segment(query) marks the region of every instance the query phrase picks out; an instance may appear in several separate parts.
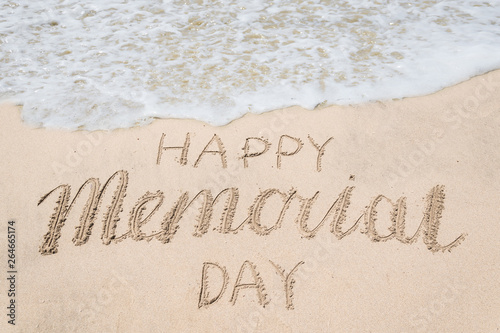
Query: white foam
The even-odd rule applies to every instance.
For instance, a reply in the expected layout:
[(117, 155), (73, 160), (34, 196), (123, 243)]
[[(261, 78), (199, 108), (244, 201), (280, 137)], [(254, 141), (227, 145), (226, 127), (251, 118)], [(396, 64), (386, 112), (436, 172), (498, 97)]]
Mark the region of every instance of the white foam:
[(476, 75), (500, 67), (500, 7), (497, 1), (399, 1), (395, 0), (325, 1), (202, 1), (102, 1), (50, 0), (42, 2), (20, 0), (6, 2), (0, 8), (0, 96), (23, 102), (23, 120), (44, 127), (111, 129), (147, 123), (154, 117), (194, 118), (218, 125), (224, 124), (248, 112), (259, 112), (299, 104), (309, 109), (326, 100), (328, 104), (348, 104), (428, 94)]

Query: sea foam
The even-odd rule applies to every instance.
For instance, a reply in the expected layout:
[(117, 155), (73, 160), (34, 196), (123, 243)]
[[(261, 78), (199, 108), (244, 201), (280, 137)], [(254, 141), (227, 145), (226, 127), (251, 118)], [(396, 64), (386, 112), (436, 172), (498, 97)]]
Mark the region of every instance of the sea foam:
[(428, 94), (474, 76), (500, 67), (500, 6), (498, 1), (400, 1), (396, 0), (324, 1), (265, 1), (261, 0), (223, 1), (101, 1), (51, 0), (40, 2), (18, 0), (4, 2), (0, 8), (0, 98), (23, 103), (23, 120), (38, 126), (74, 129), (114, 129), (148, 123), (154, 118), (193, 118), (217, 125), (225, 124), (249, 112), (257, 113), (293, 105), (312, 109), (318, 104), (349, 104)]

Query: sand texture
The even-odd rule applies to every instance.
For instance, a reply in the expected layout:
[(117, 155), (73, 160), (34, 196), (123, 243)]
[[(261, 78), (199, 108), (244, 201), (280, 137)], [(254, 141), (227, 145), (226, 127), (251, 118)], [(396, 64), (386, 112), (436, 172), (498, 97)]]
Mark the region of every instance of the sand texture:
[[(247, 116), (221, 128), (190, 120), (157, 120), (148, 126), (107, 132), (90, 132), (32, 128), (22, 123), (19, 109), (9, 104), (1, 105), (0, 245), (2, 332), (433, 332), (497, 332), (500, 326), (500, 243), (498, 233), (500, 222), (500, 71), (492, 72), (428, 96), (349, 107), (319, 107), (312, 111), (294, 108)], [(14, 233), (15, 227), (15, 273), (9, 273), (8, 236)], [(8, 323), (9, 304), (15, 299), (15, 326)], [(15, 296), (9, 297), (10, 276), (14, 274)]]

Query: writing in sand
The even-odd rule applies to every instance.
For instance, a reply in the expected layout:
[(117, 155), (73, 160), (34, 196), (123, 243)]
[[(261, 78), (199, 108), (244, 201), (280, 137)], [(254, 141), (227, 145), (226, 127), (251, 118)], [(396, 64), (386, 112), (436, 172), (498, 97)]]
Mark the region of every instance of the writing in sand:
[[(116, 229), (123, 217), (123, 204), (129, 182), (129, 171), (117, 170), (103, 184), (99, 178), (89, 178), (80, 185), (73, 197), (71, 184), (60, 184), (41, 197), (37, 205), (50, 202), (55, 203), (53, 214), (49, 217), (48, 230), (44, 236), (39, 250), (42, 255), (51, 255), (57, 253), (61, 230), (68, 221), (79, 216), (72, 242), (78, 246), (86, 244), (98, 219), (102, 220), (100, 237), (104, 246), (128, 240), (137, 241), (158, 241), (165, 244), (172, 242), (181, 226), (183, 217), (188, 210), (195, 213), (193, 236), (201, 237), (211, 229), (221, 234), (235, 234), (241, 232), (251, 232), (264, 237), (285, 226), (284, 220), (294, 219), (298, 235), (307, 239), (313, 239), (321, 229), (326, 229), (340, 241), (359, 229), (372, 242), (398, 241), (406, 245), (415, 244), (419, 238), (431, 252), (450, 251), (465, 239), (464, 233), (443, 245), (438, 236), (445, 203), (445, 186), (436, 185), (429, 189), (426, 195), (422, 219), (419, 226), (409, 232), (405, 226), (407, 207), (407, 198), (402, 196), (395, 201), (382, 194), (362, 199), (366, 201), (366, 207), (360, 215), (348, 220), (352, 198), (356, 191), (354, 185), (340, 188), (325, 207), (319, 207), (316, 202), (322, 192), (316, 191), (313, 196), (305, 197), (295, 189), (268, 188), (252, 195), (251, 204), (242, 208), (238, 205), (241, 195), (239, 186), (222, 188), (218, 193), (203, 188), (193, 195), (184, 190), (158, 218), (166, 200), (163, 191), (146, 192), (138, 197), (127, 215), (129, 225), (124, 228), (125, 232), (118, 233)], [(225, 288), (226, 276), (225, 267), (208, 260), (203, 267), (199, 306), (206, 306), (217, 301), (219, 297), (208, 297), (206, 280), (209, 270), (217, 270), (224, 276), (220, 296)], [(269, 150), (270, 143), (263, 139), (247, 138), (243, 150), (244, 167), (248, 167), (248, 159), (262, 155)], [(282, 157), (297, 154), (303, 145), (300, 139), (285, 135), (280, 138), (276, 152), (278, 169)], [(215, 134), (198, 157), (193, 167), (197, 167), (204, 155), (209, 154), (220, 160), (223, 167), (227, 164), (222, 140)], [(180, 151), (180, 164), (185, 166), (191, 137), (187, 133), (184, 145), (177, 147), (164, 146), (165, 134), (161, 136), (156, 163), (160, 164), (164, 153), (172, 148)], [(246, 269), (256, 276), (255, 266), (250, 261), (244, 261), (230, 301), (236, 300), (242, 273)], [(309, 136), (312, 145), (317, 151), (316, 172), (321, 171), (321, 159), (332, 137), (320, 146)], [(272, 263), (283, 279), (288, 294), (291, 278), (276, 264)], [(286, 139), (296, 142), (296, 149), (284, 150), (282, 144)], [(320, 211), (322, 218), (312, 222), (310, 216), (313, 209)], [(391, 223), (388, 228), (382, 228), (378, 223), (380, 216)], [(155, 224), (155, 232), (142, 231), (145, 224)], [(259, 150), (251, 150), (251, 140), (262, 145)], [(263, 288), (257, 277), (254, 286), (258, 291)], [(287, 300), (287, 308), (292, 308), (291, 297)], [(383, 215), (377, 212), (384, 202)], [(265, 298), (261, 295), (258, 302), (265, 304)], [(78, 211), (71, 214), (75, 207), (84, 207)], [(293, 202), (299, 209), (289, 209)], [(236, 216), (245, 216), (236, 222)], [(239, 208), (245, 213), (236, 214)], [(265, 209), (267, 219), (262, 218)], [(298, 270), (299, 264), (291, 271)]]

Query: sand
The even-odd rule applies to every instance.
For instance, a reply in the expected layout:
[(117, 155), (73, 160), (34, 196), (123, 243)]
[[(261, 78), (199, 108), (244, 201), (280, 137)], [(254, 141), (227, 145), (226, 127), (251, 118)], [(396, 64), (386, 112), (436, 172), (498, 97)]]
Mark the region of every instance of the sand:
[[(500, 176), (500, 71), (494, 71), (428, 96), (346, 107), (332, 106), (311, 111), (294, 108), (247, 116), (221, 128), (190, 120), (156, 120), (148, 126), (95, 133), (33, 128), (22, 123), (19, 109), (7, 103), (1, 106), (0, 258), (2, 271), (0, 304), (3, 309), (0, 331), (30, 332), (223, 332), (496, 332), (500, 326), (499, 238)], [(12, 234), (15, 227), (15, 273), (9, 273), (7, 236)], [(14, 325), (8, 307), (14, 300)], [(15, 295), (5, 293), (14, 283)]]

